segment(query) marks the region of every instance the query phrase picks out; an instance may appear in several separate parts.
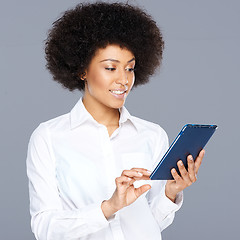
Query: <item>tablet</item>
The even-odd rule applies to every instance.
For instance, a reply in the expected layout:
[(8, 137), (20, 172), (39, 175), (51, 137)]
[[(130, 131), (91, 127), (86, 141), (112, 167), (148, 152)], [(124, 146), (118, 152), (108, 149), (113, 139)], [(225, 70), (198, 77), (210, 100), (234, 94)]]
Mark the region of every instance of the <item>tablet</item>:
[(217, 125), (210, 125), (190, 124), (186, 124), (182, 129), (158, 164), (151, 174), (150, 177), (151, 180), (172, 180), (171, 168), (175, 168), (180, 175), (177, 164), (178, 160), (182, 160), (187, 169), (187, 157), (190, 153), (195, 160), (199, 153), (203, 149), (217, 128)]

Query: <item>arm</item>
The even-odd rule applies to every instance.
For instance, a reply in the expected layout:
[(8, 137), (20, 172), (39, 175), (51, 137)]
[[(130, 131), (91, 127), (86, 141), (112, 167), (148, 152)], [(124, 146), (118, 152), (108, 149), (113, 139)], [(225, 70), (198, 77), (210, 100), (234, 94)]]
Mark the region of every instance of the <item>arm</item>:
[[(197, 179), (197, 174), (203, 158), (206, 151), (202, 150), (194, 161), (194, 160), (190, 154), (187, 158), (188, 165), (187, 170), (184, 166), (181, 160), (177, 163), (179, 171), (180, 171), (180, 176), (174, 168), (171, 171), (174, 180), (169, 180), (163, 184), (161, 188), (161, 181), (153, 181), (157, 187), (152, 187), (147, 196), (148, 201), (150, 206), (153, 210), (153, 214), (159, 223), (161, 230), (165, 228), (170, 224), (171, 224), (174, 218), (174, 213), (181, 207), (183, 199), (183, 190), (188, 187), (192, 185)], [(169, 145), (165, 144), (165, 153)], [(161, 159), (162, 154), (161, 153), (157, 159)], [(158, 190), (154, 195), (154, 189), (158, 189)], [(159, 197), (157, 195), (159, 191)]]
[(158, 180), (154, 180), (152, 184), (152, 187), (147, 194), (146, 197), (148, 201), (149, 206), (151, 209), (152, 213), (158, 224), (161, 230), (161, 231), (168, 227), (173, 221), (175, 216), (175, 212), (179, 210), (182, 205), (183, 201), (183, 192), (178, 193), (174, 202), (169, 199), (166, 195), (165, 190), (166, 185), (166, 181)]
[(108, 226), (109, 222), (104, 215), (101, 208), (101, 202), (84, 207), (80, 209), (68, 210), (64, 210), (61, 203), (58, 190), (55, 173), (55, 164), (47, 129), (42, 125), (40, 125), (31, 136), (28, 147), (27, 162), (27, 173), (29, 180), (30, 211), (31, 215), (31, 224), (32, 230), (38, 240), (47, 240), (52, 239), (57, 240), (77, 238), (80, 238), (89, 234), (97, 231)]
[[(146, 196), (149, 205), (152, 211), (152, 213), (158, 224), (161, 230), (161, 231), (167, 227), (172, 223), (175, 216), (175, 212), (179, 210), (182, 205), (183, 201), (183, 192), (180, 191), (175, 197), (175, 199), (171, 199), (166, 194), (166, 181), (159, 180), (151, 181), (152, 188), (149, 191)], [(158, 128), (156, 141), (155, 142), (153, 160), (154, 163), (153, 170), (167, 150), (169, 146), (168, 138), (166, 132), (159, 126)]]

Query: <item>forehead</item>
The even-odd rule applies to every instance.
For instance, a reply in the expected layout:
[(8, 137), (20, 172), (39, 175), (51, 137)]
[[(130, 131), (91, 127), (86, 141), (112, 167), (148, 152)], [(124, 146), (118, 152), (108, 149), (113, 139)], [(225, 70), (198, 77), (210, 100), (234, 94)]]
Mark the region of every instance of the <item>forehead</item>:
[(98, 62), (108, 59), (112, 59), (117, 60), (121, 62), (127, 62), (133, 59), (134, 58), (134, 54), (129, 50), (126, 48), (122, 48), (118, 45), (114, 45), (113, 44), (109, 45), (105, 48), (99, 48), (96, 52), (92, 60), (95, 61), (100, 61)]

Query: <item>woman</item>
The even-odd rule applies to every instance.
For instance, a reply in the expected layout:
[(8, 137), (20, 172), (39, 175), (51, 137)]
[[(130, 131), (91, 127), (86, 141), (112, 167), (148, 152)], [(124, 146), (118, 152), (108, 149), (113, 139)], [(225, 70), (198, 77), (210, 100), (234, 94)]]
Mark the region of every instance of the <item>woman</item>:
[(195, 161), (188, 155), (188, 170), (178, 161), (180, 175), (172, 168), (173, 181), (149, 181), (149, 176), (161, 157), (168, 148), (168, 139), (164, 130), (158, 125), (130, 115), (124, 105), (127, 96), (134, 87), (148, 82), (149, 76), (153, 74), (161, 61), (164, 42), (155, 21), (141, 9), (127, 4), (113, 3), (80, 4), (73, 9), (66, 11), (61, 18), (54, 23), (46, 42), (46, 53), (47, 67), (52, 74), (54, 79), (71, 91), (77, 89), (83, 92), (83, 96), (69, 113), (42, 123), (36, 128), (31, 137), (29, 143), (27, 161), (27, 171), (29, 179), (31, 226), (36, 238), (40, 240), (97, 239), (105, 240), (116, 239), (146, 239), (157, 240), (161, 239), (161, 231), (172, 223), (175, 213), (181, 206), (183, 199), (182, 190), (196, 181), (196, 175), (204, 154), (203, 150)]

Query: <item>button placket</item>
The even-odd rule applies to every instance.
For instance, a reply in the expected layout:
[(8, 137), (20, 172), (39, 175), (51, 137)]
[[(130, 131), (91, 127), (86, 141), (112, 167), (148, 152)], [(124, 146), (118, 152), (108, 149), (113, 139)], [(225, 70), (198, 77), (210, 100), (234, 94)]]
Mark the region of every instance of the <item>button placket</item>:
[[(116, 161), (113, 150), (112, 146), (111, 139), (109, 136), (107, 129), (104, 125), (100, 127), (101, 141), (101, 146), (103, 151), (104, 159), (104, 163), (107, 170), (106, 172), (107, 176), (106, 177), (108, 180), (108, 190), (109, 197), (111, 197), (114, 191), (116, 186), (115, 187), (116, 170), (116, 166), (115, 161)], [(113, 240), (123, 240), (125, 239), (121, 228), (120, 222), (119, 213), (117, 212), (114, 220), (110, 222), (110, 224), (113, 236)]]
[(106, 169), (106, 178), (108, 182), (108, 190), (107, 190), (110, 195), (112, 195), (114, 190), (115, 190), (115, 185), (116, 171), (115, 160), (111, 142), (109, 137), (107, 129), (105, 126), (101, 126), (100, 130), (101, 138), (101, 147), (103, 152), (105, 169)]

